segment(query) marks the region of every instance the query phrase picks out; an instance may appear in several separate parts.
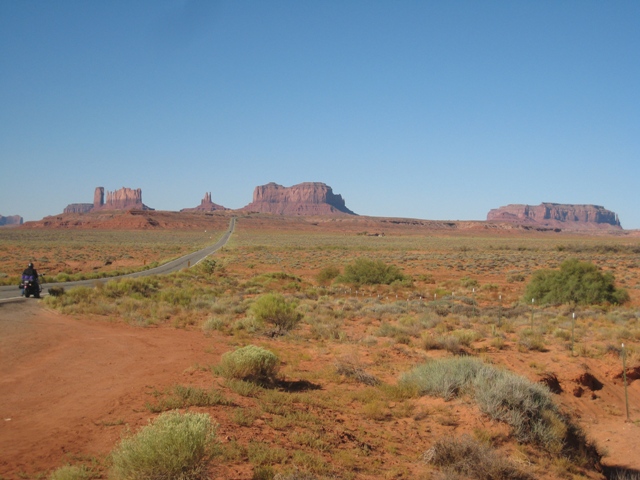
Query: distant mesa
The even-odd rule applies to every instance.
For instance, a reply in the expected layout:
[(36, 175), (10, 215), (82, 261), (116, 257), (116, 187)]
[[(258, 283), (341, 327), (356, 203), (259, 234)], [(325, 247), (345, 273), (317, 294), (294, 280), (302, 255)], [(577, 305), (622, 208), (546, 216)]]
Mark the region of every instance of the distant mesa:
[(487, 216), (487, 221), (494, 222), (505, 222), (553, 227), (566, 230), (595, 229), (611, 228), (622, 229), (619, 219), (617, 214), (598, 205), (577, 205), (550, 203), (542, 203), (537, 206), (518, 204), (513, 204), (490, 210)]
[(107, 192), (105, 202), (105, 194), (104, 187), (96, 187), (94, 194), (94, 199), (93, 203), (82, 203), (70, 204), (64, 209), (63, 213), (84, 213), (108, 210), (155, 210), (142, 203), (142, 196), (141, 189), (133, 189), (124, 187), (118, 190), (111, 192)]
[(182, 212), (189, 212), (200, 211), (207, 212), (227, 210), (229, 209), (225, 207), (212, 202), (211, 197), (211, 192), (206, 193), (199, 206), (192, 208), (187, 208), (179, 210)]
[(253, 201), (240, 210), (281, 215), (340, 215), (345, 214), (354, 215), (356, 214), (347, 208), (341, 195), (334, 194), (331, 188), (322, 182), (307, 182), (289, 187), (285, 187), (272, 182), (266, 185), (258, 186), (254, 189)]
[(23, 217), (22, 217), (18, 215), (8, 216), (4, 216), (0, 215), (0, 226), (17, 225), (22, 225), (23, 223)]

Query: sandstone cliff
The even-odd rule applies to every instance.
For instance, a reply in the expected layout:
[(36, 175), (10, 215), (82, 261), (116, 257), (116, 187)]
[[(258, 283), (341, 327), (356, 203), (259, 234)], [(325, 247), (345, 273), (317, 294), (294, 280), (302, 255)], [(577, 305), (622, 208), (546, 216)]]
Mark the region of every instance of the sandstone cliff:
[(207, 212), (225, 210), (229, 210), (225, 207), (212, 202), (211, 197), (211, 193), (207, 192), (204, 197), (199, 206), (193, 208), (189, 208), (181, 209), (180, 212), (185, 212), (202, 211)]
[(19, 225), (23, 224), (23, 219), (22, 217), (18, 215), (8, 216), (4, 216), (0, 215), (0, 226), (11, 225)]
[[(99, 206), (94, 205), (94, 210), (99, 209), (128, 210), (135, 209), (148, 210), (149, 208), (142, 203), (142, 194), (140, 188), (134, 190), (134, 189), (124, 187), (120, 189), (112, 192), (106, 192), (106, 200), (103, 205)], [(94, 194), (94, 202), (96, 196)]]
[(487, 216), (487, 221), (530, 224), (576, 230), (583, 229), (622, 228), (617, 215), (601, 206), (593, 205), (576, 205), (549, 203), (542, 203), (537, 206), (513, 204), (490, 210)]
[(345, 214), (356, 215), (347, 208), (341, 196), (333, 193), (332, 188), (321, 182), (307, 182), (289, 187), (284, 187), (272, 182), (266, 185), (255, 187), (252, 202), (241, 210), (284, 215), (336, 215)]

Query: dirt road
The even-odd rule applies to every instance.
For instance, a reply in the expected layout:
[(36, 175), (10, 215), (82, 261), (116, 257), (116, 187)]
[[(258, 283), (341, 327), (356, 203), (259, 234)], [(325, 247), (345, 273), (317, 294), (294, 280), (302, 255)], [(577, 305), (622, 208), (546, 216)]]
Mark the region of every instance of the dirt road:
[(211, 384), (212, 374), (193, 368), (196, 364), (205, 365), (216, 362), (221, 352), (201, 332), (159, 328), (145, 329), (102, 321), (76, 320), (42, 308), (37, 300), (0, 303), (0, 477), (7, 479), (19, 478), (21, 474), (31, 478), (36, 474), (56, 468), (79, 457), (99, 457), (109, 452), (117, 442), (127, 424), (134, 429), (145, 423), (151, 414), (144, 408), (145, 402), (154, 400), (150, 392), (185, 381), (185, 376), (189, 377), (188, 383)]

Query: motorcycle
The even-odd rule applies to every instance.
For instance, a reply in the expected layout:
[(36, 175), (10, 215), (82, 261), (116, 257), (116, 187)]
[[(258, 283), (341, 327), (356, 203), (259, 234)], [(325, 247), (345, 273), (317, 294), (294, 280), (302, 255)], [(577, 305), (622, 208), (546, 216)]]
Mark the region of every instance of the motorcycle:
[[(22, 295), (27, 298), (32, 295), (35, 298), (40, 298), (40, 294), (42, 291), (42, 287), (38, 279), (28, 279), (24, 278), (21, 282), (20, 286), (19, 286), (22, 291)], [(44, 279), (43, 275), (41, 275), (40, 278)]]

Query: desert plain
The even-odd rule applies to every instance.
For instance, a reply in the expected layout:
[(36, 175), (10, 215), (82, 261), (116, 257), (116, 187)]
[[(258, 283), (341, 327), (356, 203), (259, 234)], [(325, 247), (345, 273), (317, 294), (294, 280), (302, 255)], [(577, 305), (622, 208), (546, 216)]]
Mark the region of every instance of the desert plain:
[[(168, 410), (207, 413), (217, 426), (215, 453), (207, 465), (208, 479), (306, 478), (530, 478), (565, 479), (640, 478), (640, 237), (625, 231), (579, 233), (508, 227), (479, 222), (444, 222), (347, 216), (294, 217), (245, 213), (110, 212), (98, 214), (60, 216), (46, 225), (37, 222), (18, 228), (0, 229), (0, 282), (12, 286), (29, 259), (51, 280), (94, 279), (94, 286), (68, 290), (59, 296), (0, 303), (0, 479), (49, 478), (64, 465), (80, 466), (86, 478), (110, 478), (110, 455), (120, 442)], [(579, 427), (598, 454), (597, 461), (576, 458), (534, 442), (521, 441), (508, 424), (485, 414), (470, 394), (426, 395), (402, 387), (402, 377), (420, 364), (451, 358), (472, 358), (546, 386), (559, 411)], [(627, 290), (630, 300), (623, 305), (547, 305), (525, 302), (523, 292), (535, 271), (558, 268), (564, 260), (589, 261), (615, 276), (616, 285)], [(475, 476), (433, 462), (435, 448), (452, 439), (470, 439), (490, 450), (494, 464), (506, 459), (516, 472)], [(225, 353), (253, 344), (277, 354), (280, 364), (277, 381), (266, 385), (226, 378), (216, 369)], [(170, 275), (131, 280), (111, 279), (112, 275), (145, 269), (214, 243), (228, 226), (232, 214), (238, 218), (230, 243), (203, 263)], [(368, 285), (343, 284), (326, 272), (340, 271), (361, 257), (396, 266), (410, 281)], [(299, 312), (300, 322), (288, 332), (276, 332), (252, 318), (252, 305), (263, 295), (279, 293)], [(183, 392), (198, 392), (196, 402)]]

